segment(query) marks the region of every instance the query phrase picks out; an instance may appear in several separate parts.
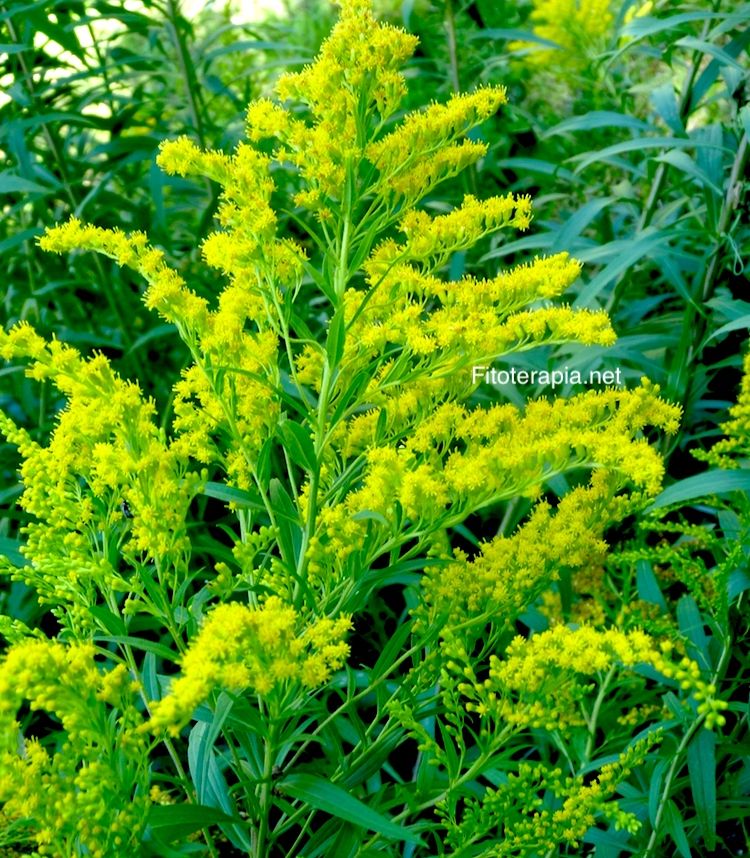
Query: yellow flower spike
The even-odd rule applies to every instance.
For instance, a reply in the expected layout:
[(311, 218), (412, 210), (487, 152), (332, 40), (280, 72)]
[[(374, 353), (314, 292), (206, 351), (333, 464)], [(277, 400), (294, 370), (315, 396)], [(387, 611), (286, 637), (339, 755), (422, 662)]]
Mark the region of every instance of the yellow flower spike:
[(444, 104), (433, 104), (425, 110), (410, 113), (396, 129), (381, 139), (368, 145), (366, 152), (368, 159), (385, 175), (399, 175), (424, 158), (427, 152), (455, 142), (473, 128), (497, 113), (500, 107), (507, 103), (507, 91), (503, 86), (483, 87), (470, 94), (455, 94)]
[(139, 272), (150, 284), (144, 296), (144, 301), (149, 308), (157, 310), (166, 320), (182, 326), (187, 332), (200, 332), (205, 324), (208, 311), (206, 302), (186, 287), (183, 278), (165, 263), (163, 252), (148, 246), (146, 236), (142, 233), (126, 234), (119, 230), (105, 229), (86, 224), (74, 217), (65, 224), (47, 229), (39, 239), (39, 245), (43, 250), (60, 253), (78, 249), (93, 250), (114, 259), (119, 265), (129, 267)]
[(706, 700), (698, 706), (698, 713), (705, 716), (705, 725), (710, 729), (721, 724), (719, 711), (727, 706), (714, 698), (715, 691), (700, 678), (700, 671), (694, 662), (685, 658), (677, 666), (663, 655), (659, 642), (639, 630), (624, 632), (616, 628), (598, 629), (585, 625), (574, 629), (564, 625), (557, 625), (528, 639), (517, 636), (508, 647), (503, 658), (491, 657), (489, 686), (498, 696), (494, 711), (496, 715), (516, 725), (554, 729), (582, 725), (583, 721), (576, 702), (587, 692), (580, 676), (593, 675), (615, 668), (631, 669), (640, 664), (648, 664), (669, 678), (677, 678), (680, 689), (693, 693), (695, 700)]
[(294, 609), (286, 605), (277, 597), (272, 596), (258, 609), (236, 603), (221, 604), (213, 609), (182, 660), (182, 673), (173, 682), (167, 695), (151, 707), (152, 717), (146, 726), (153, 731), (165, 730), (176, 736), (198, 705), (206, 700), (214, 689), (225, 687), (237, 691), (251, 690), (266, 696), (280, 683), (296, 680), (309, 689), (325, 683), (332, 673), (342, 665), (349, 651), (344, 638), (351, 625), (349, 617), (316, 620), (299, 632), (300, 618)]

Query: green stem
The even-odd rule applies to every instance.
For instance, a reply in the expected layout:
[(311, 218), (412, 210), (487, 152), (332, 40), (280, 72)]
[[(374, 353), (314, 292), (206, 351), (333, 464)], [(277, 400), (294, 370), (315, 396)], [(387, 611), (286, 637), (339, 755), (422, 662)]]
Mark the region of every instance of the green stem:
[(199, 95), (199, 89), (195, 67), (180, 29), (180, 21), (181, 17), (178, 0), (167, 0), (167, 24), (173, 40), (181, 73), (183, 77), (189, 113), (200, 144), (205, 148), (206, 143), (204, 125), (198, 101)]
[(260, 816), (258, 828), (255, 853), (258, 858), (264, 858), (267, 853), (266, 843), (268, 838), (271, 797), (271, 785), (275, 753), (276, 719), (277, 715), (275, 707), (269, 707), (268, 731), (264, 744), (264, 758), (262, 779), (260, 793), (260, 805), (259, 812)]
[[(393, 818), (393, 822), (398, 823), (410, 816), (419, 814), (425, 810), (432, 808), (448, 797), (450, 793), (457, 789), (465, 783), (477, 777), (492, 758), (497, 749), (514, 730), (507, 726), (495, 737), (490, 747), (482, 754), (475, 761), (464, 773), (436, 796), (420, 804), (415, 808), (407, 808)], [(376, 832), (359, 850), (355, 855), (365, 854), (382, 835)]]
[[(691, 739), (702, 726), (705, 720), (702, 716), (693, 723), (684, 736), (675, 752), (662, 788), (652, 830), (643, 858), (652, 858), (658, 839), (660, 826), (670, 794), (672, 783), (681, 765), (681, 757)], [(724, 641), (721, 654), (715, 670), (712, 675), (711, 680), (712, 684), (716, 684), (726, 664), (731, 650), (730, 641), (727, 636)]]
[(678, 769), (682, 764), (682, 755), (690, 740), (703, 723), (703, 718), (693, 723), (682, 739), (676, 750), (664, 781), (659, 802), (654, 820), (653, 827), (643, 858), (651, 858), (658, 839), (659, 830), (673, 781)]
[[(707, 324), (706, 317), (697, 309), (704, 307), (713, 295), (720, 268), (722, 246), (732, 213), (739, 201), (739, 191), (747, 164), (749, 151), (747, 134), (743, 134), (733, 162), (717, 225), (716, 238), (696, 300), (687, 305), (682, 323), (682, 334), (680, 338), (680, 347), (675, 356), (670, 375), (670, 385), (666, 392), (669, 398), (678, 399), (687, 408), (694, 381), (694, 374), (690, 369), (706, 345), (704, 341)], [(677, 437), (670, 440), (664, 435), (659, 444), (667, 456), (678, 442)]]
[(600, 711), (611, 681), (616, 671), (615, 667), (611, 667), (601, 683), (597, 697), (594, 704), (590, 718), (587, 719), (588, 735), (587, 742), (584, 751), (581, 767), (582, 770), (589, 763), (594, 746), (598, 719)]
[[(458, 58), (456, 24), (453, 6), (453, 0), (446, 0), (445, 7), (445, 21), (449, 58), (449, 71), (452, 91), (457, 94), (462, 91)], [(464, 186), (464, 191), (476, 196), (478, 192), (476, 166), (472, 164), (462, 173), (462, 182)]]

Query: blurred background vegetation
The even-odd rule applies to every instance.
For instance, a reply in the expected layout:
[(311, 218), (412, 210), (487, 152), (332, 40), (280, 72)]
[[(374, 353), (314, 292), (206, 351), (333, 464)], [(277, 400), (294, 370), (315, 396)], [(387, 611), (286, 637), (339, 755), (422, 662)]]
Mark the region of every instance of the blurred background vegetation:
[[(703, 469), (688, 450), (709, 445), (735, 396), (750, 317), (748, 191), (750, 4), (725, 0), (635, 2), (614, 0), (602, 14), (585, 18), (574, 0), (375, 0), (378, 14), (419, 34), (421, 44), (409, 70), (411, 100), (420, 104), (487, 83), (505, 83), (511, 104), (480, 132), (490, 145), (488, 156), (469, 175), (440, 187), (431, 206), (436, 212), (456, 204), (466, 192), (482, 196), (509, 190), (533, 195), (535, 218), (528, 234), (490, 242), (470, 259), (455, 255), (446, 272), (454, 280), (467, 269), (488, 274), (537, 254), (568, 250), (586, 265), (569, 299), (578, 306), (608, 308), (620, 337), (614, 348), (531, 353), (529, 367), (621, 368), (627, 384), (646, 374), (685, 409), (682, 431), (663, 448), (673, 480)], [(213, 281), (200, 263), (199, 243), (210, 227), (218, 195), (215, 186), (166, 177), (154, 166), (156, 147), (165, 138), (188, 134), (205, 146), (231, 150), (242, 134), (245, 107), (251, 98), (270, 93), (277, 74), (310, 61), (335, 18), (335, 8), (324, 0), (231, 3), (14, 1), (0, 0), (0, 295), (3, 325), (28, 318), (42, 334), (109, 355), (123, 375), (136, 379), (159, 403), (168, 421), (170, 384), (187, 357), (173, 329), (148, 313), (140, 301), (141, 283), (114, 263), (92, 254), (56, 257), (39, 252), (35, 239), (47, 225), (74, 215), (99, 225), (146, 231), (197, 291), (210, 297)], [(701, 840), (705, 819), (686, 810), (685, 822), (669, 810), (672, 839), (683, 856), (686, 830), (705, 855), (729, 855), (747, 835), (734, 799), (749, 787), (750, 765), (720, 772), (718, 836)], [(27, 379), (18, 365), (0, 367), (0, 407), (42, 439), (61, 404), (54, 392)], [(0, 552), (18, 556), (17, 461), (15, 448), (0, 447)], [(37, 608), (29, 591), (17, 582), (3, 594), (3, 611), (35, 624)], [(509, 389), (503, 392), (520, 404), (531, 392)], [(506, 526), (526, 512), (518, 507)], [(478, 398), (498, 397), (489, 387)]]

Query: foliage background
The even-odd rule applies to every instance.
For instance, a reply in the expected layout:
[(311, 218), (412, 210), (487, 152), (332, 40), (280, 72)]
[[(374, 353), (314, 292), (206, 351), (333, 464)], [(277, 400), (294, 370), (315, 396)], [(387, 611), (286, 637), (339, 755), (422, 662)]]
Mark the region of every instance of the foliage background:
[[(747, 544), (738, 557), (731, 549), (748, 520), (745, 493), (718, 492), (712, 479), (680, 483), (706, 468), (689, 451), (709, 448), (736, 394), (750, 315), (747, 290), (750, 244), (748, 217), (748, 5), (730, 1), (613, 3), (613, 25), (598, 41), (581, 36), (571, 50), (552, 53), (546, 64), (527, 61), (534, 40), (531, 4), (506, 0), (408, 0), (403, 4), (382, 0), (378, 12), (418, 34), (422, 44), (409, 69), (410, 98), (416, 105), (485, 83), (504, 83), (509, 88), (510, 106), (483, 132), (491, 147), (481, 166), (443, 187), (435, 212), (457, 203), (464, 193), (525, 192), (534, 198), (535, 221), (529, 235), (451, 259), (449, 274), (455, 280), (468, 270), (485, 275), (532, 255), (566, 249), (586, 264), (570, 298), (575, 306), (608, 308), (620, 338), (613, 348), (532, 353), (528, 366), (622, 367), (627, 384), (647, 374), (685, 412), (679, 434), (663, 444), (671, 482), (681, 486), (686, 519), (709, 528), (718, 538), (698, 559), (708, 570), (730, 561), (731, 601), (724, 612), (710, 612), (685, 582), (664, 579), (656, 552), (660, 537), (634, 527), (617, 535), (625, 560), (608, 571), (620, 595), (674, 610), (677, 626), (715, 667), (717, 642), (734, 633), (732, 657), (724, 663), (724, 699), (732, 699), (736, 717), (696, 765), (666, 766), (681, 737), (654, 750), (627, 799), (681, 855), (739, 855), (748, 842), (750, 755), (747, 733), (747, 621), (742, 619), (747, 576)], [(3, 324), (30, 319), (41, 333), (110, 356), (123, 376), (137, 378), (162, 407), (169, 407), (169, 382), (188, 358), (173, 328), (144, 310), (138, 280), (114, 263), (90, 254), (56, 257), (41, 253), (34, 242), (45, 226), (74, 214), (99, 225), (146, 230), (198, 293), (210, 297), (214, 286), (195, 249), (210, 227), (218, 200), (215, 187), (165, 176), (153, 163), (159, 141), (185, 132), (204, 145), (229, 150), (239, 139), (247, 101), (268, 93), (277, 74), (310, 62), (336, 16), (328, 3), (302, 0), (248, 23), (238, 10), (213, 4), (189, 13), (175, 0), (142, 3), (0, 2), (0, 269)], [(17, 365), (0, 368), (0, 406), (41, 440), (50, 431), (61, 403), (53, 390), (30, 382)], [(0, 446), (0, 552), (18, 558), (19, 493), (15, 447)], [(405, 605), (385, 594), (371, 612), (383, 625), (379, 633), (357, 635), (353, 659), (368, 662), (405, 615)], [(51, 633), (56, 625), (25, 585), (14, 581), (2, 589), (2, 611)], [(600, 855), (617, 854), (625, 842), (591, 837), (588, 846)], [(476, 518), (463, 535), (472, 543), (491, 532), (492, 523)], [(505, 511), (506, 533), (529, 511), (522, 500)], [(517, 404), (546, 391), (503, 390)], [(498, 397), (496, 391), (483, 388), (480, 401)], [(567, 486), (560, 481), (550, 488), (560, 496)]]

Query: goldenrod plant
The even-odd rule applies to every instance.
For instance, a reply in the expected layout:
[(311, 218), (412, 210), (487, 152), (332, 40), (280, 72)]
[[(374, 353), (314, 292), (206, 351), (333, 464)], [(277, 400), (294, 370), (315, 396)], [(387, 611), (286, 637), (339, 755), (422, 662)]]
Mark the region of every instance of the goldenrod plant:
[[(155, 401), (99, 351), (88, 356), (22, 322), (0, 333), (0, 356), (27, 363), (27, 375), (57, 389), (64, 402), (49, 438), (38, 438), (3, 412), (0, 429), (22, 455), (20, 507), (28, 514), (21, 557), (3, 559), (4, 574), (31, 587), (52, 620), (35, 630), (9, 615), (1, 623), (9, 645), (0, 663), (4, 844), (51, 856), (209, 855), (296, 856), (443, 855), (474, 856), (579, 854), (596, 830), (632, 850), (647, 844), (654, 820), (627, 799), (660, 742), (670, 743), (677, 725), (709, 737), (727, 724), (723, 702), (708, 670), (686, 651), (682, 636), (616, 622), (537, 622), (545, 593), (568, 598), (573, 576), (606, 563), (608, 530), (642, 510), (660, 491), (665, 466), (651, 433), (675, 433), (681, 414), (651, 382), (525, 403), (478, 403), (476, 366), (545, 345), (611, 346), (617, 338), (606, 312), (563, 303), (582, 266), (562, 250), (486, 276), (448, 277), (451, 257), (530, 225), (533, 205), (525, 194), (469, 195), (446, 211), (439, 186), (487, 155), (481, 126), (506, 105), (505, 88), (486, 85), (404, 115), (405, 64), (417, 47), (413, 35), (375, 19), (369, 0), (342, 0), (340, 16), (314, 63), (279, 78), (275, 99), (259, 98), (248, 108), (246, 138), (230, 153), (205, 149), (185, 135), (162, 143), (157, 163), (169, 175), (206, 178), (218, 186), (217, 228), (199, 246), (218, 286), (210, 299), (199, 294), (144, 233), (93, 226), (75, 217), (46, 231), (38, 242), (45, 251), (102, 253), (145, 279), (144, 304), (175, 330), (190, 356), (167, 401)], [(481, 516), (495, 533), (479, 544), (466, 525)], [(529, 513), (509, 527), (513, 505)]]

